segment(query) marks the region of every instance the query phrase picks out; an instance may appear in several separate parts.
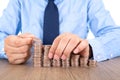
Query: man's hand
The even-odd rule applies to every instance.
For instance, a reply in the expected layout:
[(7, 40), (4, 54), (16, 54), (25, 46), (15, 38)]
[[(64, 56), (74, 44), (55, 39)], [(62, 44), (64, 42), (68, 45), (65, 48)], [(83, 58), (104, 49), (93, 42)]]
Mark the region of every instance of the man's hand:
[(4, 42), (4, 49), (6, 54), (8, 58), (8, 61), (12, 64), (20, 64), (25, 62), (29, 59), (30, 55), (30, 50), (32, 42), (32, 40), (34, 36), (34, 35), (26, 33), (27, 34), (22, 34), (18, 36), (12, 35), (11, 35), (7, 37), (6, 38)]
[(82, 40), (79, 36), (69, 33), (65, 33), (63, 34), (62, 34), (55, 39), (50, 49), (49, 54), (49, 56), (48, 54), (49, 58), (60, 59), (60, 58), (64, 60), (69, 56), (71, 52), (76, 53), (74, 54), (78, 54), (79, 52), (80, 56), (85, 57), (83, 58), (89, 57), (89, 45), (87, 40), (83, 39)]

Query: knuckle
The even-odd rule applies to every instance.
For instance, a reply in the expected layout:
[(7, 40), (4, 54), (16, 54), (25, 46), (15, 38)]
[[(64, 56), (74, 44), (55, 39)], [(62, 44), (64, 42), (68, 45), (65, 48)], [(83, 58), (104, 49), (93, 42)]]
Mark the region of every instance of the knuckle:
[(79, 40), (72, 39), (71, 42), (71, 46), (76, 45), (79, 43)]
[(64, 53), (65, 56), (67, 57), (70, 53), (69, 49), (68, 51), (67, 49)]
[(24, 55), (23, 53), (23, 58), (25, 58), (29, 55), (26, 53)]
[(81, 44), (79, 44), (76, 49), (80, 51), (79, 52), (81, 51), (83, 47), (82, 48)]
[(68, 36), (64, 37), (63, 37), (60, 42), (62, 44), (66, 44), (66, 41), (67, 43), (70, 39), (70, 37)]
[(28, 49), (28, 46), (23, 46), (20, 48), (18, 49), (22, 52), (24, 52), (28, 51), (29, 47)]
[(84, 40), (84, 46), (87, 47), (88, 45), (88, 41), (86, 40)]
[(17, 37), (13, 35), (11, 35), (9, 36), (4, 40), (8, 43), (14, 43), (15, 42)]
[(61, 51), (62, 51), (61, 48), (57, 48), (59, 49), (56, 49), (55, 54), (58, 56), (62, 55), (61, 54), (60, 50)]
[(17, 47), (18, 44), (18, 47), (21, 42), (21, 40), (17, 39), (16, 39), (14, 43)]
[(58, 37), (54, 39), (53, 43), (57, 43), (59, 40), (60, 39), (59, 36)]
[(60, 42), (66, 42), (67, 41), (67, 37), (63, 37)]
[(49, 51), (50, 53), (54, 53), (55, 48), (53, 47), (51, 47)]
[(9, 63), (13, 64), (15, 60), (14, 57), (10, 56), (8, 56), (8, 59)]
[(56, 49), (55, 54), (59, 54), (59, 49)]
[(7, 44), (11, 42), (10, 36), (9, 36), (5, 38), (4, 43)]

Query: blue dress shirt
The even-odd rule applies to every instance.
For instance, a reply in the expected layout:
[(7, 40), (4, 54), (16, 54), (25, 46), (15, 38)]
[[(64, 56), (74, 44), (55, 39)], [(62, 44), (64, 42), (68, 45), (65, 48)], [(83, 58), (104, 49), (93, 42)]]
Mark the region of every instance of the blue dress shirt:
[[(55, 4), (56, 4), (59, 10), (59, 14), (60, 30), (60, 34), (65, 32), (69, 32), (75, 34), (84, 39), (86, 39), (86, 38), (90, 28), (96, 38), (88, 40), (93, 50), (94, 59), (98, 61), (102, 61), (108, 59), (114, 58), (115, 57), (120, 56), (120, 27), (116, 25), (115, 24), (111, 17), (109, 12), (105, 10), (102, 0), (55, 0)], [(5, 9), (1, 18), (0, 19), (0, 57), (3, 58), (7, 58), (4, 52), (4, 39), (9, 35), (18, 35), (19, 32), (26, 33), (31, 33), (35, 35), (37, 37), (43, 39), (43, 21), (44, 11), (48, 1), (46, 0), (10, 0), (8, 5), (6, 9)]]

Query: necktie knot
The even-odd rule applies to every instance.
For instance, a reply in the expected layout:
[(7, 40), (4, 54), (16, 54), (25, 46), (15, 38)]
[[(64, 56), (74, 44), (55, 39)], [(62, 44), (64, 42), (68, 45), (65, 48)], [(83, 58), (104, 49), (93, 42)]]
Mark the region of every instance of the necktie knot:
[(54, 0), (49, 0), (50, 3), (50, 1), (54, 2)]

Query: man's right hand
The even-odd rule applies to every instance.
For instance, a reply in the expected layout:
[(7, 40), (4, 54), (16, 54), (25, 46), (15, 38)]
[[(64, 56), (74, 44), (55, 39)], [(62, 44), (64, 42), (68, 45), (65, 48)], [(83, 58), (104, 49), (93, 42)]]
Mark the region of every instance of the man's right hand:
[(29, 59), (30, 55), (30, 49), (32, 45), (32, 41), (34, 37), (34, 35), (26, 33), (24, 34), (22, 34), (18, 36), (12, 35), (11, 35), (7, 37), (6, 38), (4, 42), (4, 49), (6, 54), (8, 58), (9, 63), (14, 64), (20, 64), (25, 62)]

